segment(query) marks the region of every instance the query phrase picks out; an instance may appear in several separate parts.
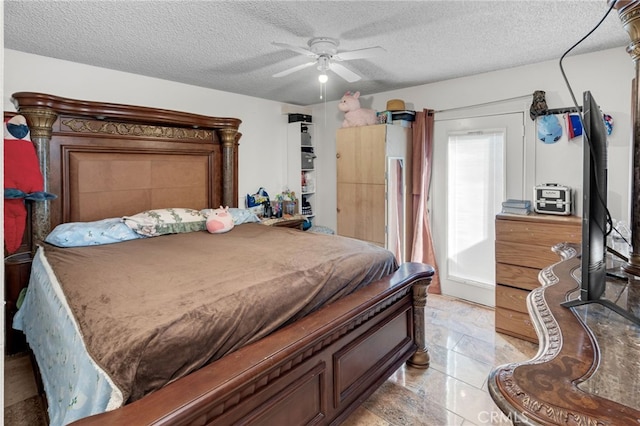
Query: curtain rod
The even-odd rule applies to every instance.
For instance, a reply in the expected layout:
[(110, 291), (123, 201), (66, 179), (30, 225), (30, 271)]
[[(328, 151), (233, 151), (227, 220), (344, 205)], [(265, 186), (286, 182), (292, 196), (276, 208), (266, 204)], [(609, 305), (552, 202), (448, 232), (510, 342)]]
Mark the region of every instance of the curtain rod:
[(525, 95), (518, 96), (492, 101), (464, 106), (445, 109), (434, 111), (437, 113), (453, 111), (463, 109), (472, 108), (491, 105), (504, 102), (522, 99), (523, 100), (527, 98), (532, 98), (533, 94), (529, 94)]

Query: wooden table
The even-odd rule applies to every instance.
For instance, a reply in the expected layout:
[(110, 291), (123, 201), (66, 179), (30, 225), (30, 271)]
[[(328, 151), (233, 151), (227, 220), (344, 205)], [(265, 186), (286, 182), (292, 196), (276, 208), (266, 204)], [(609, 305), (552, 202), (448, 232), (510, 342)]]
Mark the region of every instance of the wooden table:
[(276, 218), (264, 219), (260, 222), (265, 225), (272, 226), (284, 227), (302, 229), (303, 224), (306, 220), (305, 216), (297, 215), (290, 216), (286, 215), (281, 218)]
[[(503, 365), (493, 370), (489, 378), (489, 391), (496, 404), (515, 425), (640, 425), (640, 327), (608, 308), (596, 303), (569, 308), (560, 305), (563, 301), (578, 298), (580, 261), (577, 256), (578, 246), (562, 244), (553, 248), (564, 260), (543, 270), (540, 275), (543, 286), (531, 292), (526, 302), (540, 340), (540, 348), (535, 358), (526, 362)], [(617, 304), (633, 311), (640, 306), (640, 280), (633, 277), (629, 280), (608, 280), (605, 297), (610, 300), (617, 300)]]

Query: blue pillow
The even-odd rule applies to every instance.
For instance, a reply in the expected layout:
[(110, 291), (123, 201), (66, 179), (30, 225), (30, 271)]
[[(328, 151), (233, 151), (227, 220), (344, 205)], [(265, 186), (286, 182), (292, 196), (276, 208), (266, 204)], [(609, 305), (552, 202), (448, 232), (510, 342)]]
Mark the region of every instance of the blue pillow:
[[(239, 225), (245, 223), (260, 222), (260, 219), (252, 211), (248, 209), (234, 208), (229, 208), (228, 210), (232, 217), (235, 225)], [(209, 213), (216, 209), (204, 209), (200, 211), (203, 215), (208, 217)]]
[(115, 243), (140, 238), (142, 237), (127, 226), (121, 218), (110, 218), (92, 222), (73, 222), (61, 224), (55, 227), (53, 231), (46, 237), (45, 242), (61, 247), (76, 247), (107, 244)]

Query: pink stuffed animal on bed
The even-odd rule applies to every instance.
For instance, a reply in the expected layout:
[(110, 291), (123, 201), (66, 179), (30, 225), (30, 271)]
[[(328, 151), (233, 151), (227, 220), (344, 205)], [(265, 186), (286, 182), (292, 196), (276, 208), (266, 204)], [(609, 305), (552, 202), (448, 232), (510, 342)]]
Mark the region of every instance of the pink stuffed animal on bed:
[(220, 206), (220, 208), (213, 210), (208, 216), (206, 222), (206, 227), (209, 233), (224, 233), (230, 231), (234, 227), (234, 223), (232, 215), (228, 211), (229, 208)]
[(360, 91), (353, 93), (349, 91), (345, 93), (338, 105), (338, 110), (345, 112), (344, 120), (342, 126), (343, 127), (355, 127), (376, 124), (377, 120), (377, 115), (374, 110), (370, 109), (361, 108), (359, 99)]

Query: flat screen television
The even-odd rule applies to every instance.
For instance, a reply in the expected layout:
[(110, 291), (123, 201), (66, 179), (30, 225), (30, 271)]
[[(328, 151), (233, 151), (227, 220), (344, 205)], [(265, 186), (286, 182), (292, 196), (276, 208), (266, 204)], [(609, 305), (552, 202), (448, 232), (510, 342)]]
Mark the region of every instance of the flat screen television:
[(607, 135), (604, 123), (603, 114), (590, 91), (584, 91), (583, 96), (583, 108), (582, 112), (583, 132), (583, 201), (581, 255), (581, 282), (579, 298), (562, 304), (567, 307), (596, 302), (606, 306), (634, 322), (640, 324), (640, 320), (625, 309), (604, 298), (607, 277), (606, 260), (607, 249), (606, 242), (610, 220), (607, 205)]
[(583, 95), (583, 119), (584, 125), (583, 132), (584, 136), (583, 143), (583, 194), (581, 280), (582, 284), (580, 295), (580, 300), (600, 299), (605, 290), (606, 272), (607, 199), (607, 136), (603, 120), (603, 115), (591, 92), (587, 91)]

